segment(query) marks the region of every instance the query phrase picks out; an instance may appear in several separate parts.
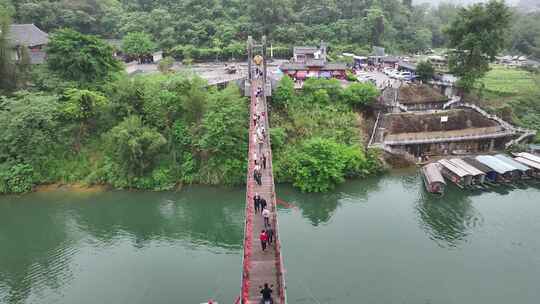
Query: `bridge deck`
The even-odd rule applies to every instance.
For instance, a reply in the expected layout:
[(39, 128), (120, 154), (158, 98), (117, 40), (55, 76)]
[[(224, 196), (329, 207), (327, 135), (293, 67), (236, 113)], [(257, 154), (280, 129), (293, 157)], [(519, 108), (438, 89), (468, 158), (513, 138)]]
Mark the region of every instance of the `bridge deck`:
[[(281, 251), (279, 236), (275, 191), (272, 169), (272, 154), (269, 137), (269, 128), (266, 101), (264, 97), (256, 98), (255, 93), (258, 87), (262, 87), (262, 80), (253, 80), (251, 87), (251, 100), (249, 146), (249, 161), (247, 183), (246, 206), (246, 222), (244, 244), (244, 260), (242, 282), (242, 293), (241, 297), (242, 303), (258, 304), (261, 298), (260, 289), (265, 282), (272, 286), (274, 303), (285, 304), (285, 297)], [(267, 135), (264, 141), (262, 152), (268, 156), (266, 169), (262, 169), (262, 186), (258, 185), (252, 176), (255, 164), (255, 153), (260, 156), (259, 148), (256, 142), (256, 128), (252, 119), (254, 113), (265, 113), (261, 123), (265, 127)], [(264, 219), (260, 213), (254, 214), (253, 196), (257, 193), (267, 201), (268, 208), (271, 212), (270, 222), (275, 231), (273, 244), (268, 246), (266, 251), (262, 251), (259, 235), (264, 228)]]

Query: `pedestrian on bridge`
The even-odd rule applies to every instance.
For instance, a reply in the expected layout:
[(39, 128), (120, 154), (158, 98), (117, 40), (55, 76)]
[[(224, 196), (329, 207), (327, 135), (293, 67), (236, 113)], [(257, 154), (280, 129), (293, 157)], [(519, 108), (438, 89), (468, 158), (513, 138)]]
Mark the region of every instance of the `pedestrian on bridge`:
[(261, 162), (263, 169), (267, 170), (266, 169), (266, 166), (267, 156), (265, 152), (262, 156)]
[(261, 198), (259, 194), (257, 192), (253, 198), (254, 202), (255, 215), (256, 214), (261, 210), (260, 206)]
[(260, 205), (261, 211), (265, 209), (267, 207), (267, 203), (265, 199), (263, 198), (261, 198), (260, 201)]
[(264, 287), (260, 292), (262, 296), (261, 303), (262, 304), (273, 304), (272, 292), (273, 292), (271, 288), (270, 289), (267, 283), (266, 284), (265, 282)]
[(266, 231), (268, 238), (268, 244), (270, 244), (270, 246), (273, 242), (274, 235), (274, 231), (271, 225), (270, 224), (266, 227)]
[(261, 242), (262, 251), (264, 251), (266, 250), (268, 237), (265, 231), (266, 230), (262, 230), (259, 237)]
[(254, 179), (259, 186), (263, 185), (262, 184), (262, 175), (260, 171), (261, 170), (254, 170), (254, 171), (253, 175)]
[(270, 211), (266, 208), (264, 208), (262, 212), (262, 215), (264, 219), (264, 223), (265, 227), (269, 226), (270, 224), (269, 220), (270, 218)]

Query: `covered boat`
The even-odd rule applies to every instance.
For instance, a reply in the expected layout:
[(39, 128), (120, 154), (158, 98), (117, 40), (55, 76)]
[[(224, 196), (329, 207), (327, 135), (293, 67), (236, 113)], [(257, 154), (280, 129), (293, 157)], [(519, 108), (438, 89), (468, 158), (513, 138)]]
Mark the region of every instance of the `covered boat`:
[(530, 168), (524, 165), (505, 155), (501, 154), (498, 154), (494, 157), (509, 165), (510, 166), (515, 168), (516, 169), (512, 172), (517, 178), (524, 179), (530, 178), (530, 175), (532, 172)]
[(536, 154), (527, 153), (523, 152), (525, 153), (517, 153), (516, 156), (519, 157), (526, 159), (527, 159), (536, 163), (540, 163), (540, 156), (534, 155)]
[(483, 155), (481, 156), (477, 156), (475, 159), (486, 166), (492, 169), (496, 174), (496, 182), (510, 182), (513, 178), (512, 172), (516, 169), (509, 166), (495, 157), (487, 155)]
[(520, 157), (516, 157), (518, 158), (514, 158), (514, 160), (527, 166), (531, 168), (529, 174), (531, 177), (540, 178), (540, 163), (537, 163), (528, 159)]
[(472, 184), (472, 174), (461, 168), (455, 165), (446, 159), (443, 159), (438, 162), (441, 166), (441, 171), (442, 175), (451, 181), (459, 187), (464, 188)]
[(485, 180), (486, 174), (482, 171), (470, 165), (461, 159), (457, 158), (455, 158), (450, 160), (450, 162), (459, 167), (465, 170), (471, 174), (472, 176), (472, 183), (475, 184), (483, 184)]
[(444, 192), (446, 186), (446, 182), (441, 174), (439, 166), (435, 163), (430, 163), (423, 167), (422, 167), (421, 171), (425, 186), (428, 192), (442, 195)]
[(485, 165), (474, 158), (470, 157), (467, 157), (462, 160), (471, 166), (481, 171), (485, 174), (485, 178), (484, 181), (491, 182), (496, 182), (497, 180), (497, 172), (491, 168)]

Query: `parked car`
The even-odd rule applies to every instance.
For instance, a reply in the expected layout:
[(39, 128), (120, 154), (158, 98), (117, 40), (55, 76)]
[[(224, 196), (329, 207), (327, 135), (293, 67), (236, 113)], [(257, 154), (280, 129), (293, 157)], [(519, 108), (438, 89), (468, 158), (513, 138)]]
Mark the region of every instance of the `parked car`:
[(410, 81), (414, 78), (413, 77), (412, 73), (408, 72), (400, 72), (396, 74), (396, 78), (400, 80)]
[(383, 72), (384, 74), (389, 76), (394, 70), (393, 68), (389, 67), (385, 67), (383, 70)]
[(400, 72), (396, 70), (393, 70), (389, 72), (388, 76), (392, 78), (398, 78), (398, 77), (400, 73)]

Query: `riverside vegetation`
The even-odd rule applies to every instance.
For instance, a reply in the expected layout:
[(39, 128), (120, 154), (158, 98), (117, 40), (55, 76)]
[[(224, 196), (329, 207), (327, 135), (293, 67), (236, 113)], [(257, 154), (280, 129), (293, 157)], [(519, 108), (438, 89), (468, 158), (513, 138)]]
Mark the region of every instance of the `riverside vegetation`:
[[(47, 64), (30, 71), (2, 56), (2, 65), (11, 67), (5, 70), (8, 79), (28, 79), (23, 82), (1, 83), (3, 95), (0, 99), (0, 193), (20, 193), (31, 191), (35, 184), (63, 183), (107, 184), (117, 188), (168, 190), (182, 184), (238, 185), (245, 181), (248, 138), (248, 100), (240, 94), (238, 87), (230, 86), (223, 90), (208, 87), (205, 81), (193, 76), (176, 74), (160, 74), (129, 77), (123, 73), (121, 64), (112, 58), (112, 48), (97, 37), (82, 34), (70, 29), (56, 31), (50, 38)], [(377, 96), (378, 92), (373, 86), (356, 84), (343, 91), (338, 83), (331, 81), (307, 82), (304, 94), (296, 95), (289, 78), (284, 79), (276, 97), (276, 128), (271, 131), (277, 153), (277, 173), (279, 181), (292, 182), (304, 191), (326, 191), (346, 178), (366, 175), (378, 170), (374, 155), (362, 152), (358, 138), (355, 119), (350, 102), (363, 101), (367, 104)]]

